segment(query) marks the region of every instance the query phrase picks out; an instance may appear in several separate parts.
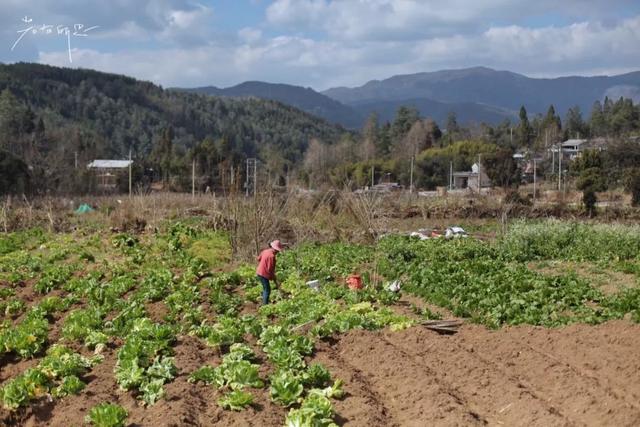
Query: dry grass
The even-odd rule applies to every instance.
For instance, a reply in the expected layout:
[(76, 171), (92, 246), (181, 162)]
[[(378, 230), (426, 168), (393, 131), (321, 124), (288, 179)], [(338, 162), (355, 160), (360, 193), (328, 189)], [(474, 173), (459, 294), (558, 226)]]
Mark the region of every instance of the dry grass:
[[(562, 203), (531, 206), (504, 202), (504, 194), (498, 190), (482, 194), (450, 194), (445, 197), (419, 197), (405, 193), (377, 194), (358, 194), (347, 191), (330, 191), (304, 194), (273, 192), (264, 192), (248, 198), (238, 191), (222, 196), (212, 194), (156, 193), (92, 197), (42, 197), (34, 199), (7, 197), (0, 200), (0, 230), (7, 232), (26, 228), (41, 227), (52, 232), (86, 228), (136, 232), (161, 228), (167, 220), (189, 220), (196, 218), (209, 229), (226, 231), (234, 258), (248, 259), (275, 237), (288, 242), (320, 241), (337, 241), (370, 242), (381, 234), (433, 226), (443, 227), (457, 223), (477, 223), (479, 228), (485, 228), (489, 222), (494, 233), (496, 223), (505, 227), (513, 218), (580, 217), (581, 211)], [(639, 209), (604, 208), (600, 216), (603, 220), (639, 218)], [(84, 202), (96, 208), (93, 213), (78, 215), (73, 211)]]

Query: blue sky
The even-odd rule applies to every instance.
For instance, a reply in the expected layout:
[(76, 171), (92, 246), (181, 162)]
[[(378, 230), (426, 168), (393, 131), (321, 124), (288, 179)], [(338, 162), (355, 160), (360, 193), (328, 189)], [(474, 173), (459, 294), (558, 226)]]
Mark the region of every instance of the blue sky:
[[(481, 65), (536, 76), (616, 74), (640, 69), (640, 0), (230, 0), (125, 0), (93, 1), (59, 0), (0, 0), (0, 62), (30, 61), (63, 66), (89, 68), (130, 75), (167, 86), (190, 87), (208, 85), (223, 87), (249, 80), (260, 80), (309, 86), (319, 90), (341, 85), (354, 86), (395, 75)], [(74, 24), (99, 27), (85, 33), (74, 30)], [(26, 28), (32, 28), (11, 51), (15, 41)], [(57, 25), (71, 27), (68, 37), (61, 26), (61, 34), (57, 35)], [(42, 25), (53, 25), (50, 35)]]

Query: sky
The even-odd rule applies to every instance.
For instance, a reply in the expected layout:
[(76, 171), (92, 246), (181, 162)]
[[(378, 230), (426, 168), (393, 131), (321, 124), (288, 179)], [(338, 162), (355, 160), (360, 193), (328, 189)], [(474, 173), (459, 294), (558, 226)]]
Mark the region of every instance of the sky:
[(551, 77), (569, 75), (610, 75), (640, 70), (640, 0), (207, 0), (112, 0), (90, 1), (62, 0), (0, 0), (0, 62), (28, 61), (61, 66), (88, 68), (128, 75), (169, 87), (230, 86), (249, 80), (294, 84), (321, 90), (339, 86), (359, 86), (373, 79), (384, 79), (393, 75), (481, 66), (517, 72), (533, 77)]

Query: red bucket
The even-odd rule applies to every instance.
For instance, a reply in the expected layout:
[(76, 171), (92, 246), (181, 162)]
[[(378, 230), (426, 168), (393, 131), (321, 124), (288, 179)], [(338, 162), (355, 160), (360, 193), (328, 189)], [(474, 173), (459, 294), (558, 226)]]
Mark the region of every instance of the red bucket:
[(349, 276), (348, 276), (346, 280), (347, 285), (350, 289), (355, 290), (362, 289), (363, 287), (362, 279), (360, 275), (357, 275), (353, 274)]

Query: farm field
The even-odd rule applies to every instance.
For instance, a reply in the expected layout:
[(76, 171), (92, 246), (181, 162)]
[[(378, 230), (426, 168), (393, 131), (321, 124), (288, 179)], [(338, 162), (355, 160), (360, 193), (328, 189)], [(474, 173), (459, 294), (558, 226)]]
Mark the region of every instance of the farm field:
[[(132, 234), (90, 228), (55, 234), (35, 229), (0, 236), (0, 425), (33, 426), (127, 425), (142, 426), (222, 425), (289, 426), (558, 425), (636, 425), (640, 424), (640, 228), (636, 226), (578, 224), (555, 221), (513, 224), (505, 235), (489, 240), (464, 239), (419, 241), (402, 236), (386, 236), (371, 245), (340, 243), (300, 243), (278, 256), (279, 287), (272, 292), (272, 304), (262, 307), (253, 265), (232, 261), (227, 236), (210, 230), (197, 220), (165, 222), (158, 230)], [(420, 325), (421, 321), (440, 318), (465, 320), (457, 335), (440, 335)], [(365, 289), (351, 292), (343, 281), (351, 273), (362, 274)], [(404, 285), (400, 293), (389, 292), (383, 285), (400, 278)], [(318, 293), (304, 283), (319, 278), (323, 284)]]

